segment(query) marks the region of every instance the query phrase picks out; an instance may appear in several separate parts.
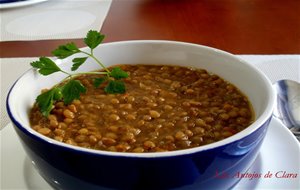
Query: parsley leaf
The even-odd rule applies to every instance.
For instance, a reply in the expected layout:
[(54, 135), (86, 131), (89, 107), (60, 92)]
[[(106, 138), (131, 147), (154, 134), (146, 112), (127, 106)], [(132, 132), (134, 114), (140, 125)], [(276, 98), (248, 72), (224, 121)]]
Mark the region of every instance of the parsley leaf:
[(44, 116), (48, 116), (53, 107), (53, 105), (54, 101), (59, 100), (62, 98), (62, 94), (60, 88), (54, 88), (50, 90), (41, 94), (36, 98), (37, 105), (38, 105), (41, 112)]
[(86, 92), (86, 89), (79, 80), (71, 80), (65, 84), (62, 88), (62, 92), (63, 98), (65, 104), (70, 104), (73, 100), (78, 99), (80, 98), (80, 94)]
[(44, 116), (48, 116), (50, 113), (53, 107), (54, 102), (58, 100), (62, 100), (63, 99), (65, 104), (69, 104), (75, 99), (79, 99), (81, 93), (85, 93), (86, 92), (86, 88), (77, 80), (70, 80), (65, 84), (61, 87), (55, 87), (50, 90), (39, 95), (36, 100), (37, 104), (38, 105), (41, 112)]
[(93, 50), (95, 48), (102, 42), (105, 36), (100, 34), (100, 33), (96, 31), (90, 30), (87, 34), (86, 38), (84, 38), (84, 40), (85, 44)]
[(61, 71), (61, 69), (57, 66), (55, 62), (54, 62), (50, 59), (45, 57), (41, 57), (40, 56), (39, 61), (37, 61), (31, 62), (31, 66), (32, 66), (37, 69), (38, 69), (38, 72), (43, 75), (49, 75), (56, 72)]
[(77, 81), (75, 77), (82, 74), (95, 74), (104, 75), (103, 77), (94, 79), (94, 87), (96, 88), (100, 87), (105, 82), (105, 86), (104, 91), (109, 94), (125, 93), (125, 86), (124, 82), (119, 79), (128, 78), (128, 73), (127, 73), (118, 67), (113, 68), (111, 71), (104, 66), (95, 56), (93, 50), (103, 41), (105, 36), (98, 32), (94, 30), (90, 30), (84, 39), (84, 43), (90, 48), (90, 53), (79, 49), (73, 42), (65, 44), (60, 46), (51, 53), (59, 59), (63, 59), (77, 53), (81, 53), (87, 55), (84, 57), (77, 57), (72, 60), (73, 64), (70, 71), (75, 71), (89, 58), (93, 59), (96, 63), (100, 65), (103, 71), (84, 72), (78, 73), (70, 73), (61, 69), (55, 62), (48, 58), (44, 57), (40, 57), (38, 61), (31, 62), (31, 66), (36, 69), (37, 69), (40, 74), (45, 75), (49, 75), (56, 72), (60, 72), (69, 75), (62, 81), (66, 81), (56, 85), (50, 90), (46, 92), (41, 94), (37, 97), (36, 102), (39, 107), (41, 112), (44, 116), (48, 116), (52, 109), (55, 102), (59, 100), (64, 101), (65, 104), (69, 104), (75, 99), (79, 99), (81, 94), (86, 92), (87, 90), (83, 84), (78, 80)]
[(124, 71), (120, 68), (119, 67), (115, 67), (115, 69), (114, 67), (110, 73), (110, 76), (116, 79), (126, 78), (128, 77), (128, 73)]
[(102, 78), (98, 78), (94, 79), (94, 84), (93, 82), (94, 87), (98, 88), (100, 85), (106, 81), (107, 81), (107, 77), (100, 77)]
[(108, 84), (104, 89), (105, 92), (111, 94), (121, 94), (126, 92), (124, 91), (126, 91), (124, 82), (122, 81), (111, 80)]
[(58, 48), (53, 51), (52, 50), (52, 54), (60, 59), (63, 59), (72, 55), (76, 53), (80, 52), (80, 51), (76, 45), (72, 42), (71, 43), (67, 43), (69, 44), (59, 46)]
[(89, 57), (82, 57), (78, 58), (75, 58), (71, 61), (74, 63), (71, 68), (72, 71), (74, 71), (78, 69), (87, 59)]

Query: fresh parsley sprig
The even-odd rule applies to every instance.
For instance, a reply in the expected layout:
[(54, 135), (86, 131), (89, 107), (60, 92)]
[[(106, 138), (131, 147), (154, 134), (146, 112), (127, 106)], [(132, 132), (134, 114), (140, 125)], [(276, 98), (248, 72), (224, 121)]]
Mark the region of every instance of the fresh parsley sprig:
[(75, 43), (70, 43), (60, 46), (51, 53), (59, 59), (63, 59), (78, 53), (81, 53), (87, 55), (83, 57), (77, 57), (72, 59), (73, 64), (70, 71), (75, 71), (90, 58), (94, 60), (98, 64), (99, 64), (103, 71), (95, 72), (70, 73), (70, 72), (63, 70), (53, 61), (49, 58), (45, 57), (40, 57), (38, 61), (31, 62), (31, 66), (37, 69), (39, 73), (45, 76), (50, 75), (54, 73), (59, 72), (66, 74), (67, 76), (62, 83), (60, 83), (49, 90), (41, 94), (36, 98), (36, 102), (41, 112), (44, 116), (48, 116), (53, 108), (53, 104), (57, 101), (64, 101), (65, 104), (70, 104), (74, 99), (79, 99), (81, 94), (86, 92), (86, 87), (78, 80), (74, 79), (76, 76), (84, 74), (94, 74), (105, 75), (95, 79), (94, 82), (94, 87), (99, 88), (103, 84), (107, 84), (104, 88), (105, 92), (110, 94), (125, 93), (126, 90), (125, 85), (122, 79), (128, 77), (128, 73), (124, 71), (118, 67), (113, 68), (111, 71), (104, 66), (94, 55), (94, 50), (103, 40), (105, 36), (96, 31), (90, 30), (84, 39), (84, 43), (90, 48), (90, 52), (86, 52), (81, 50), (77, 47)]

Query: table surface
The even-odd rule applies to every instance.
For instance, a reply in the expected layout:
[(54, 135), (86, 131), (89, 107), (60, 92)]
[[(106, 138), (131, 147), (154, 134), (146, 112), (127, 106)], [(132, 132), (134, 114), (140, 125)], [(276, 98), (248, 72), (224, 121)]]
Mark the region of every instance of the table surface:
[[(121, 41), (126, 40), (146, 40), (150, 39), (161, 40), (174, 40), (195, 43), (209, 46), (221, 49), (236, 54), (300, 54), (300, 0), (182, 0), (113, 0), (110, 10), (102, 27), (101, 32), (106, 35), (105, 42)], [(51, 51), (59, 45), (72, 41), (76, 43), (80, 47), (84, 46), (82, 39), (62, 40), (19, 41), (5, 42), (0, 42), (0, 57), (26, 57), (49, 56)]]

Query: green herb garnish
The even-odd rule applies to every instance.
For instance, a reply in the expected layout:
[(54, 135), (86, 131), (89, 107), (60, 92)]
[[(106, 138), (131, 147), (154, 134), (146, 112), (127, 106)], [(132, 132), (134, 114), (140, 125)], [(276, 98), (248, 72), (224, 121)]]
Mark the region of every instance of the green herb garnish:
[(70, 104), (74, 99), (79, 99), (81, 94), (86, 92), (85, 86), (78, 80), (74, 79), (76, 76), (84, 74), (95, 74), (104, 75), (104, 76), (94, 79), (94, 87), (99, 88), (103, 83), (105, 92), (110, 94), (125, 93), (126, 90), (124, 82), (121, 79), (129, 77), (127, 73), (118, 67), (113, 68), (110, 72), (94, 55), (93, 51), (103, 40), (105, 36), (96, 31), (90, 30), (87, 35), (84, 39), (84, 43), (90, 48), (90, 52), (86, 52), (81, 50), (73, 43), (69, 43), (65, 45), (60, 46), (51, 53), (59, 59), (63, 59), (78, 53), (82, 53), (87, 56), (81, 57), (77, 57), (72, 60), (73, 64), (70, 71), (75, 71), (90, 58), (94, 60), (105, 71), (99, 72), (91, 72), (71, 73), (61, 69), (56, 63), (49, 58), (45, 57), (40, 57), (38, 61), (31, 62), (31, 66), (37, 69), (39, 73), (46, 76), (57, 72), (61, 72), (67, 75), (63, 82), (55, 86), (51, 89), (41, 94), (36, 98), (36, 102), (41, 112), (44, 116), (48, 116), (52, 109), (53, 105), (56, 101), (62, 101), (66, 104)]

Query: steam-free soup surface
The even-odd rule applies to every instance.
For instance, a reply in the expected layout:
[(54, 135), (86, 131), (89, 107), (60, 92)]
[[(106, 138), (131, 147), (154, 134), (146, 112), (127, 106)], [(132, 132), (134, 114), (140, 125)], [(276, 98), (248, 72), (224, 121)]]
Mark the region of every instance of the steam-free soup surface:
[(243, 94), (233, 85), (225, 81), (217, 75), (211, 74), (205, 70), (174, 66), (150, 65), (119, 65), (123, 70), (129, 72), (129, 77), (125, 79), (126, 89), (126, 94), (106, 94), (102, 88), (95, 88), (92, 84), (97, 75), (83, 75), (77, 78), (87, 87), (87, 92), (81, 96), (79, 100), (74, 100), (70, 105), (66, 105), (62, 102), (56, 102), (54, 108), (48, 117), (43, 116), (35, 104), (31, 111), (30, 118), (32, 128), (40, 133), (56, 140), (70, 144), (93, 149), (123, 152), (151, 152), (170, 151), (191, 148), (215, 142), (231, 136), (246, 128), (253, 122), (254, 115), (247, 97)]

